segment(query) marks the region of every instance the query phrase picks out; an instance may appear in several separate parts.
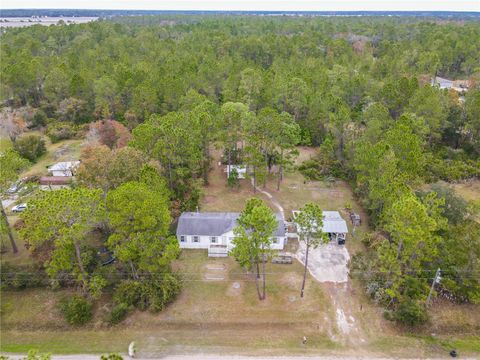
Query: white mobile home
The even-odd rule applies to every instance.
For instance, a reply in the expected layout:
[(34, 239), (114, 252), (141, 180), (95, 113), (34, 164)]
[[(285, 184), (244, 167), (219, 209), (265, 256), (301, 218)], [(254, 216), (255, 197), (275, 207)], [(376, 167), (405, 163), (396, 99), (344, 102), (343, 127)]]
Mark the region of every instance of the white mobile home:
[[(234, 247), (232, 242), (234, 238), (233, 230), (237, 225), (237, 219), (240, 214), (232, 212), (186, 212), (181, 214), (178, 223), (176, 234), (181, 248), (190, 249), (207, 249), (210, 256), (218, 257), (219, 256), (227, 256), (229, 251)], [(278, 222), (278, 226), (272, 238), (272, 244), (271, 248), (277, 250), (282, 250), (286, 242), (286, 234), (284, 222), (280, 214), (276, 214)]]
[(71, 177), (75, 175), (75, 172), (79, 165), (80, 165), (80, 161), (70, 161), (66, 162), (59, 162), (49, 167), (48, 168), (48, 172), (49, 172), (51, 176), (58, 177)]
[(238, 175), (238, 179), (245, 179), (247, 174), (247, 167), (244, 165), (227, 165), (225, 168), (224, 172), (226, 172), (227, 176), (228, 179), (230, 176), (231, 171), (236, 170)]

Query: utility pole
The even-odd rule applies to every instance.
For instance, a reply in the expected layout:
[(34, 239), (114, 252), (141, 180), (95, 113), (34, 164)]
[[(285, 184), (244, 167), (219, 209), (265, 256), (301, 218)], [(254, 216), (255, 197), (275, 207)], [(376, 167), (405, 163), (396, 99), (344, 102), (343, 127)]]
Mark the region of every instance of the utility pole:
[(435, 284), (440, 283), (441, 277), (441, 272), (439, 267), (437, 270), (431, 286), (429, 294), (426, 301), (426, 306), (430, 306), (429, 305), (431, 298), (432, 293), (434, 289)]

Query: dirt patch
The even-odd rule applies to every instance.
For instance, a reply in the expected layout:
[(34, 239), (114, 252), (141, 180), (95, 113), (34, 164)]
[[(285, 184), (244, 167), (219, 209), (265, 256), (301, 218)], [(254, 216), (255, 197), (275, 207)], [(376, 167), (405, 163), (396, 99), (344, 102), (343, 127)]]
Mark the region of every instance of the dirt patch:
[(300, 274), (293, 272), (289, 272), (285, 274), (284, 274), (282, 279), (289, 287), (296, 288), (300, 288), (302, 280), (302, 276)]
[(227, 296), (232, 297), (237, 297), (241, 295), (243, 291), (244, 286), (239, 282), (232, 282), (228, 287), (226, 293)]
[(221, 281), (225, 279), (225, 277), (221, 275), (215, 274), (208, 274), (208, 273), (204, 275), (204, 279), (208, 281)]
[(203, 202), (206, 204), (212, 203), (216, 201), (217, 199), (217, 197), (212, 195), (208, 195), (203, 197)]
[(226, 270), (226, 268), (225, 264), (208, 264), (204, 267), (209, 270), (215, 270), (222, 271)]

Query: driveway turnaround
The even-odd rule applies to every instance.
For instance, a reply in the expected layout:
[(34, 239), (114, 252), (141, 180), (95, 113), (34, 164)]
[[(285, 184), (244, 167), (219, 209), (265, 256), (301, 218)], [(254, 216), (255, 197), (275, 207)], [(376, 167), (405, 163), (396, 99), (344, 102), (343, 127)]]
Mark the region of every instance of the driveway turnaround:
[[(344, 283), (348, 281), (348, 261), (350, 260), (350, 256), (345, 246), (332, 243), (322, 244), (315, 249), (311, 248), (309, 249), (308, 269), (311, 274), (317, 281), (322, 282)], [(303, 264), (305, 264), (305, 254), (306, 246), (301, 240), (300, 245), (296, 255), (297, 259)]]

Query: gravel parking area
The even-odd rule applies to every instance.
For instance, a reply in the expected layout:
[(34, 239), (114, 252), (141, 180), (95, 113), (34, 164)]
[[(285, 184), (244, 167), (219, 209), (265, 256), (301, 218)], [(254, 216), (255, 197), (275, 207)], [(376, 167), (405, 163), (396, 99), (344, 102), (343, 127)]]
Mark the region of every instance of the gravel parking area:
[[(309, 252), (308, 269), (313, 277), (320, 282), (324, 282), (343, 283), (348, 281), (348, 261), (350, 260), (350, 256), (345, 246), (332, 243), (322, 244), (318, 247), (316, 249), (310, 248)], [(303, 264), (305, 263), (305, 257), (306, 247), (304, 243), (300, 241), (300, 245), (296, 254), (297, 259)]]

